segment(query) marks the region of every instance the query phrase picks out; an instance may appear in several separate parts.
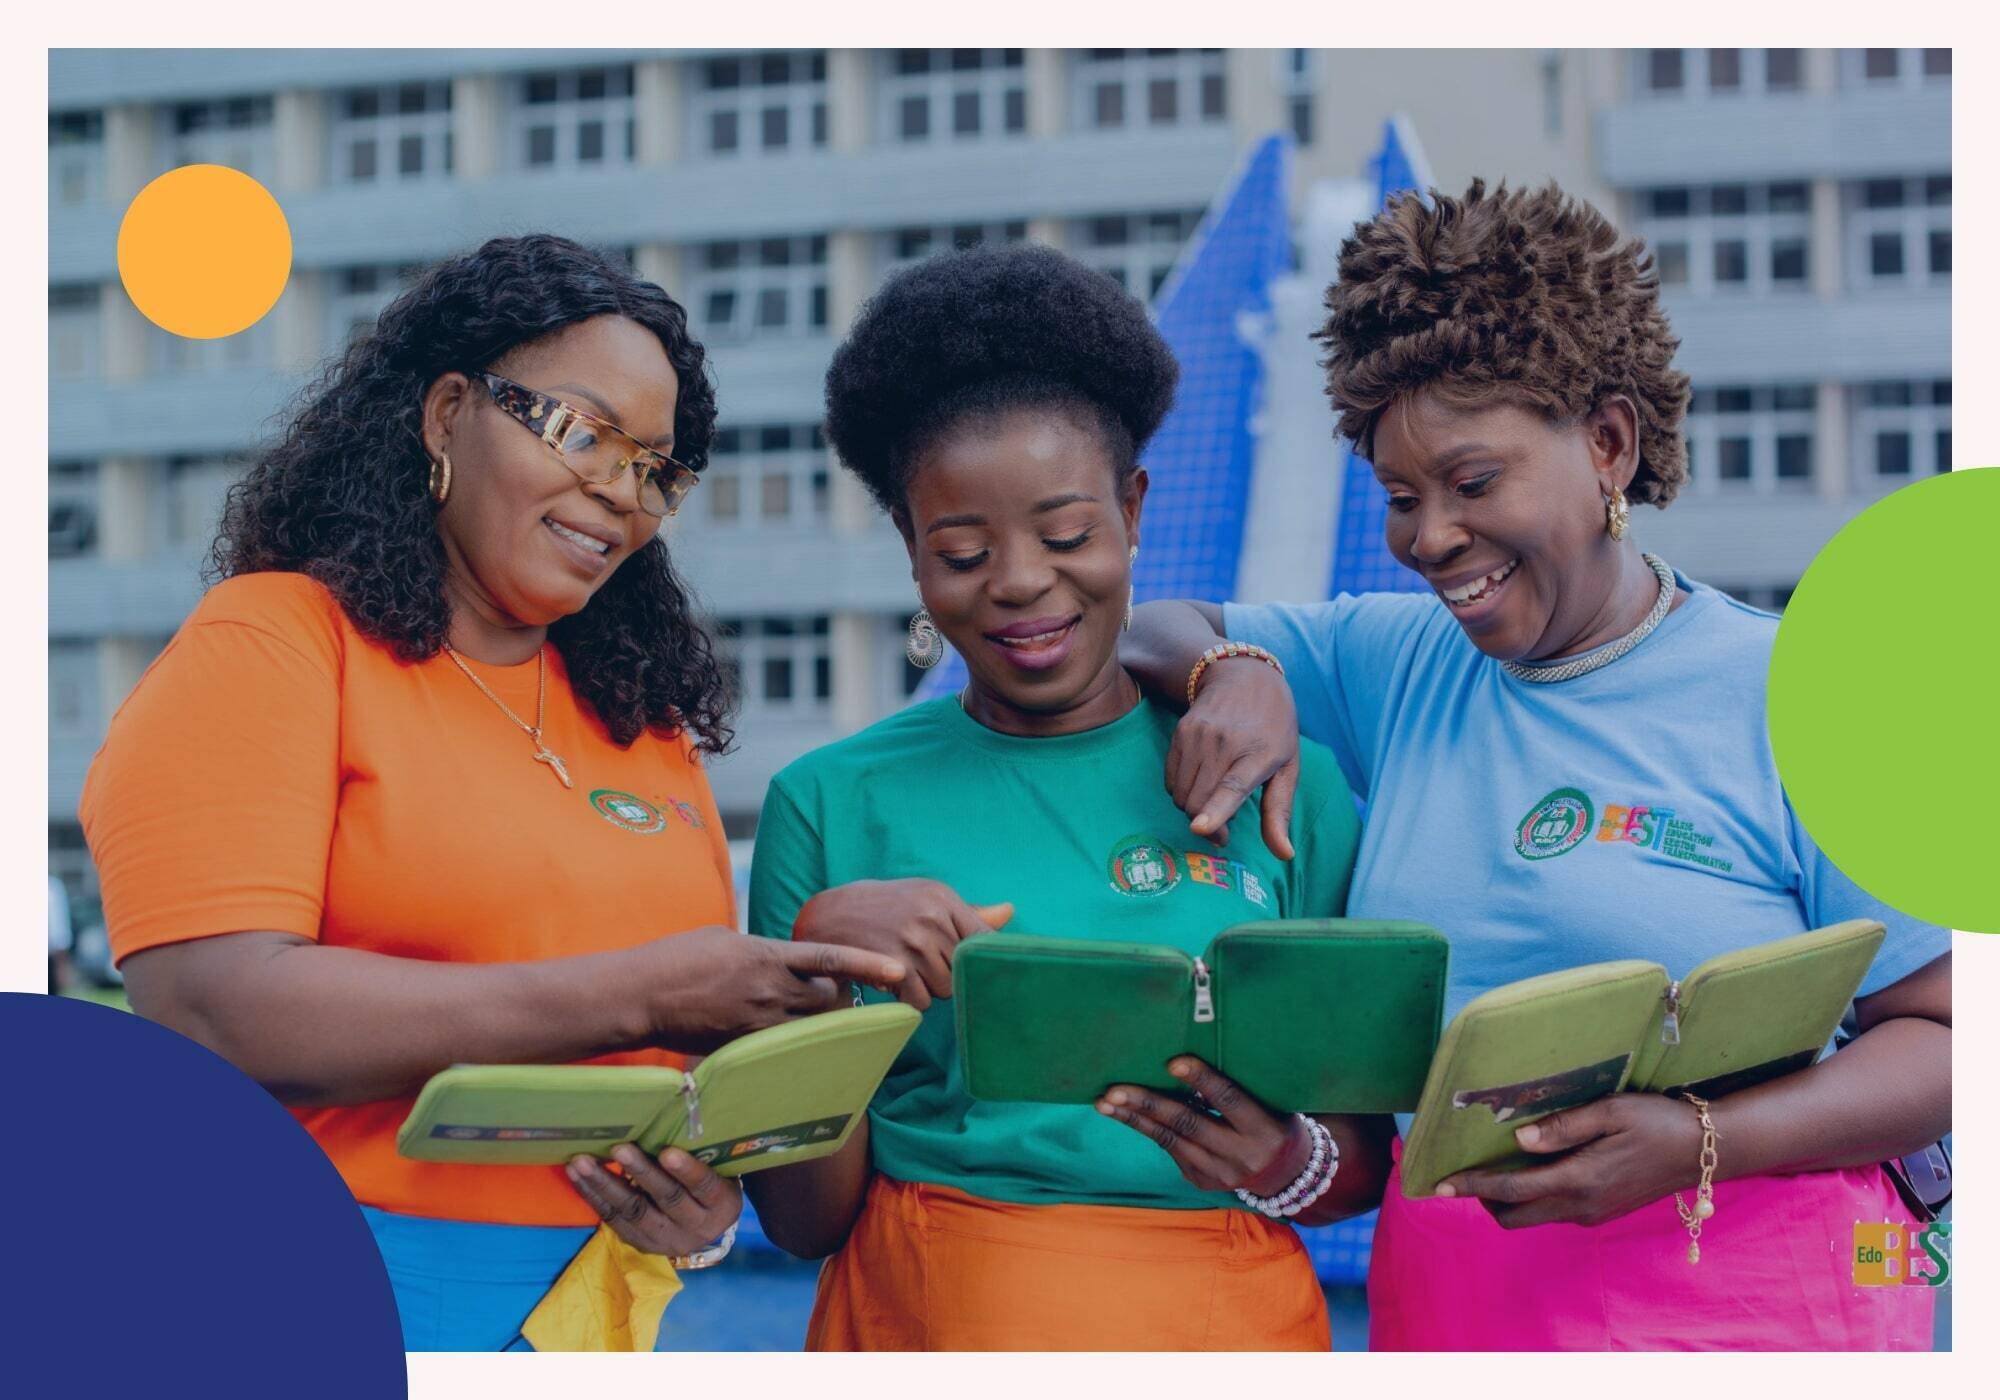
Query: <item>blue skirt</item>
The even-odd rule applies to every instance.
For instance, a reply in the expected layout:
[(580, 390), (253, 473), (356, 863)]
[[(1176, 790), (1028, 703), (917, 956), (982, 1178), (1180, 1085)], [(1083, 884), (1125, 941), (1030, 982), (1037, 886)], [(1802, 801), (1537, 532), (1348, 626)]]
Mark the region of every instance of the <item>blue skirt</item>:
[(533, 1350), (520, 1334), (526, 1318), (593, 1232), (589, 1227), (539, 1227), (456, 1221), (391, 1213), (364, 1205), (360, 1208), (374, 1235), (387, 1269), (399, 1312), (407, 1351), (486, 1351)]

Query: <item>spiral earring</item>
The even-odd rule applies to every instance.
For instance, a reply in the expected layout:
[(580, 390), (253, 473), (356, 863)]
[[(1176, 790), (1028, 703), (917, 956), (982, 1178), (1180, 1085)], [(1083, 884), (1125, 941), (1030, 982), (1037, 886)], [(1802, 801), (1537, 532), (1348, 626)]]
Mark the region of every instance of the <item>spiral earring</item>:
[(1607, 532), (1613, 541), (1623, 540), (1629, 521), (1629, 508), (1621, 488), (1614, 486), (1613, 492), (1606, 502)]
[(438, 460), (432, 462), (429, 475), (429, 492), (436, 504), (442, 506), (448, 497), (452, 478), (452, 468), (448, 453), (440, 452)]
[[(1129, 631), (1132, 624), (1135, 599), (1135, 582), (1128, 582), (1128, 597), (1124, 613), (1123, 630)], [(1135, 564), (1138, 549), (1136, 545), (1130, 549), (1128, 557), (1128, 566)]]
[(941, 635), (927, 609), (921, 607), (910, 621), (906, 655), (911, 665), (926, 670), (935, 666), (943, 659), (944, 647)]

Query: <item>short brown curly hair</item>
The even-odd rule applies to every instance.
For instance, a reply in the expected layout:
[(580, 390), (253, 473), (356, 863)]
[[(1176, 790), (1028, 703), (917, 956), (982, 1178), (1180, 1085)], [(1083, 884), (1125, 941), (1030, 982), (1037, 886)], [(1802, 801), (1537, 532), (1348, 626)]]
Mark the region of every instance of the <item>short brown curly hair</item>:
[(1358, 226), (1339, 251), (1338, 279), (1325, 296), (1329, 316), (1314, 338), (1326, 348), (1327, 394), (1340, 413), (1339, 432), (1372, 459), (1374, 433), (1383, 413), (1397, 398), (1423, 388), (1462, 408), (1509, 400), (1539, 409), (1558, 422), (1577, 419), (1617, 393), (1630, 397), (1638, 413), (1639, 467), (1626, 494), (1631, 501), (1666, 506), (1687, 478), (1687, 462), (1681, 427), (1689, 399), (1688, 378), (1669, 363), (1679, 344), (1660, 306), (1658, 276), (1639, 239), (1624, 240), (1599, 210), (1550, 184), (1536, 191), (1488, 190), (1475, 178), (1463, 199), (1432, 192), (1428, 203), (1413, 192), (1394, 197), (1380, 215)]

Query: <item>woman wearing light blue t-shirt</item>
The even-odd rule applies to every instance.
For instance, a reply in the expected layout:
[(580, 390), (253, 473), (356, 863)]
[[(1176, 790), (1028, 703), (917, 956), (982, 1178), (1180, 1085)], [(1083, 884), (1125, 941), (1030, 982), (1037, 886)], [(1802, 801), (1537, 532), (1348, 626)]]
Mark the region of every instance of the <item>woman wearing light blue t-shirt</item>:
[[(1371, 1345), (1388, 1349), (1604, 1348), (1923, 1349), (1930, 1345), (1932, 1289), (1856, 1287), (1851, 1263), (1854, 1222), (1911, 1219), (1879, 1163), (1931, 1143), (1950, 1127), (1950, 936), (1877, 903), (1832, 866), (1799, 823), (1778, 780), (1763, 716), (1774, 621), (1644, 555), (1628, 528), (1628, 503), (1667, 505), (1688, 476), (1680, 428), (1688, 396), (1649, 261), (1594, 210), (1556, 191), (1488, 193), (1478, 181), (1464, 198), (1399, 199), (1345, 243), (1321, 339), (1340, 426), (1387, 492), (1387, 545), (1431, 590), (1270, 607), (1157, 602), (1139, 610), (1122, 659), (1152, 693), (1192, 705), (1175, 734), (1166, 781), (1197, 834), (1216, 833), (1261, 784), (1266, 841), (1283, 853), (1300, 732), (1331, 747), (1369, 810), (1348, 905), (1351, 916), (1420, 918), (1453, 937), (1447, 1015), (1493, 986), (1612, 958), (1647, 958), (1682, 976), (1709, 956), (1858, 916), (1882, 920), (1889, 934), (1855, 1001), (1860, 1036), (1814, 1067), (1712, 1101), (1718, 1161), (1697, 1263), (1673, 1193), (1697, 1187), (1705, 1130), (1696, 1106), (1660, 1095), (1620, 1093), (1520, 1129), (1521, 1146), (1550, 1160), (1517, 1173), (1463, 1172), (1415, 1202), (1389, 1182), (1370, 1271)], [(1225, 637), (1248, 654), (1213, 655)]]

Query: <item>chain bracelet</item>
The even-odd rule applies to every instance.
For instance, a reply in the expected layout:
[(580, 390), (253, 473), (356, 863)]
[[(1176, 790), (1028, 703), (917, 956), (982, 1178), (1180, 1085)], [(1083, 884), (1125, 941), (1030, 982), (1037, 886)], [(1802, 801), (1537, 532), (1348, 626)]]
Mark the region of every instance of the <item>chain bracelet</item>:
[(1683, 1092), (1681, 1096), (1696, 1109), (1703, 1132), (1702, 1146), (1699, 1160), (1700, 1176), (1694, 1207), (1690, 1207), (1684, 1202), (1679, 1191), (1674, 1192), (1674, 1201), (1682, 1222), (1689, 1234), (1688, 1258), (1690, 1264), (1698, 1264), (1700, 1257), (1699, 1241), (1703, 1222), (1712, 1217), (1715, 1211), (1713, 1200), (1713, 1175), (1718, 1163), (1717, 1148), (1718, 1134), (1709, 1112), (1710, 1102), (1691, 1093)]

